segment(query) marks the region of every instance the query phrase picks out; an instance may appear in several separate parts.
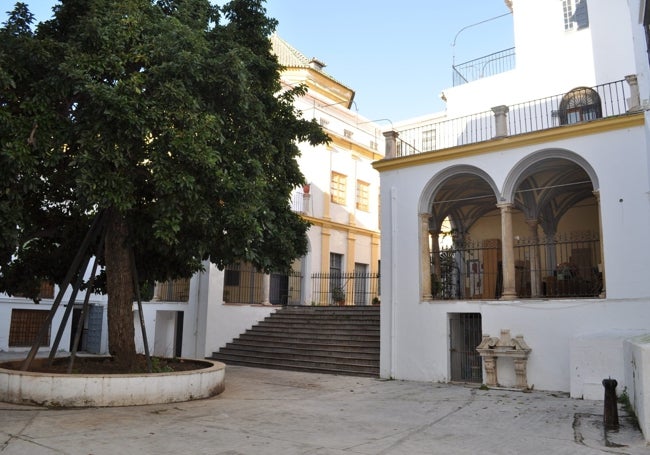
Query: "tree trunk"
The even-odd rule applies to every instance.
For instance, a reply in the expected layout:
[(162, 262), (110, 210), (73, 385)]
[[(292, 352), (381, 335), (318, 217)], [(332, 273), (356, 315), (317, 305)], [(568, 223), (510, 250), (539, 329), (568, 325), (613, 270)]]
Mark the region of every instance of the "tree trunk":
[(109, 351), (116, 361), (129, 368), (135, 366), (136, 353), (135, 349), (134, 330), (133, 298), (134, 292), (129, 247), (127, 243), (128, 237), (128, 226), (123, 216), (117, 210), (111, 210), (106, 230), (105, 251), (105, 257), (108, 299), (108, 313)]

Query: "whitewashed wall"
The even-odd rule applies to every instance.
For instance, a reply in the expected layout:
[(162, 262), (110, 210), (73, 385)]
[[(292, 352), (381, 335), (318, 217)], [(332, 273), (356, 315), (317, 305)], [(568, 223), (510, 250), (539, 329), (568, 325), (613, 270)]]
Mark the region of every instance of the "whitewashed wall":
[[(529, 383), (539, 389), (570, 391), (569, 358), (570, 340), (577, 335), (606, 332), (610, 330), (650, 330), (650, 289), (646, 274), (650, 267), (650, 239), (646, 231), (650, 222), (650, 207), (648, 200), (647, 148), (644, 128), (640, 126), (556, 141), (483, 155), (382, 172), (382, 263), (387, 264), (382, 273), (381, 376), (401, 379), (449, 381), (448, 313), (469, 312), (482, 314), (483, 332), (496, 337), (501, 329), (510, 329), (513, 335), (522, 333), (532, 349), (528, 372)], [(486, 171), (502, 191), (510, 172), (521, 159), (540, 150), (557, 148), (567, 150), (584, 158), (593, 168), (600, 183), (605, 265), (607, 277), (607, 300), (580, 300), (492, 302), (421, 302), (418, 233), (419, 200), (426, 183), (445, 168), (458, 164), (473, 165)], [(498, 378), (505, 383), (513, 379), (505, 370)]]

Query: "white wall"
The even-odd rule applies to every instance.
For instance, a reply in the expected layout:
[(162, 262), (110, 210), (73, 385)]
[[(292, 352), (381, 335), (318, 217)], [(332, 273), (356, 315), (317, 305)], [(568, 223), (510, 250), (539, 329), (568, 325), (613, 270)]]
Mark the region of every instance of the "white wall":
[(627, 374), (625, 382), (628, 396), (646, 440), (650, 443), (650, 335), (647, 334), (630, 340), (625, 341), (624, 352), (624, 360)]
[[(650, 239), (647, 234), (647, 227), (650, 223), (650, 205), (648, 201), (647, 149), (644, 128), (639, 126), (624, 129), (524, 146), (517, 149), (402, 168), (382, 171), (382, 263), (387, 265), (382, 272), (381, 376), (417, 380), (448, 381), (448, 313), (465, 312), (481, 313), (483, 320), (483, 332), (497, 337), (501, 329), (510, 329), (513, 336), (521, 333), (532, 349), (528, 371), (529, 384), (538, 389), (570, 391), (570, 343), (574, 336), (623, 330), (644, 330), (650, 327), (650, 291), (646, 274), (650, 267)], [(420, 296), (419, 241), (419, 200), (427, 182), (444, 169), (457, 164), (473, 165), (486, 171), (494, 180), (498, 188), (503, 189), (511, 171), (521, 159), (538, 151), (557, 148), (569, 150), (585, 159), (593, 168), (600, 182), (600, 197), (603, 216), (603, 237), (608, 299), (582, 300), (491, 302), (422, 302)], [(503, 371), (500, 381), (514, 383), (514, 374)]]

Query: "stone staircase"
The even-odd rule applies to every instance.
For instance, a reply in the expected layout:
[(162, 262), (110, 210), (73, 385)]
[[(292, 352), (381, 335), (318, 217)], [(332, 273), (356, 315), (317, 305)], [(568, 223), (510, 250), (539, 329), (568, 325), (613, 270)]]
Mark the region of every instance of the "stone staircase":
[(279, 310), (268, 317), (213, 354), (209, 358), (233, 365), (358, 376), (375, 377), (379, 376), (379, 326), (380, 316), (379, 307), (365, 306), (322, 307), (314, 306), (290, 306)]

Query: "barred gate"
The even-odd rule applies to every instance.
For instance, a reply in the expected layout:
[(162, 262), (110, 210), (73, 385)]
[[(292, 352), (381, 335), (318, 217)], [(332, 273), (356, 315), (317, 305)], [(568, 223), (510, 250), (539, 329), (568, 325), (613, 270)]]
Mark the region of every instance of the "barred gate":
[(482, 364), (481, 357), (475, 348), (480, 344), (482, 337), (481, 313), (449, 313), (450, 375), (451, 381), (469, 382), (478, 383), (482, 383)]
[(355, 305), (360, 306), (376, 304), (380, 303), (379, 298), (379, 279), (380, 275), (377, 273), (360, 273), (338, 273), (334, 274), (326, 273), (316, 273), (312, 274), (312, 304), (317, 305)]

